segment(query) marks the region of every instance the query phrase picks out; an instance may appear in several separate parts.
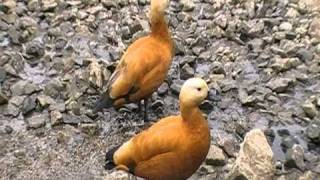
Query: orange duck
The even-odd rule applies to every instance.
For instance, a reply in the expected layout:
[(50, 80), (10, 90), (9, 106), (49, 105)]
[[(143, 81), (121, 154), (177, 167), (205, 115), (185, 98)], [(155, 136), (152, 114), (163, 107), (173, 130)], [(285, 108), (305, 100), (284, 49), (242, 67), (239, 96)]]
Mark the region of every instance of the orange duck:
[[(94, 112), (98, 112), (104, 108), (109, 108), (113, 105), (116, 109), (126, 103), (137, 102), (143, 99), (145, 100), (145, 108), (146, 106), (147, 98), (161, 85), (166, 77), (169, 68), (171, 64), (173, 53), (173, 44), (165, 18), (165, 10), (168, 5), (168, 0), (151, 0), (151, 9), (150, 14), (151, 32), (148, 36), (140, 38), (130, 45), (122, 57), (117, 67), (108, 82), (106, 91), (102, 95), (95, 105)], [(145, 119), (146, 117), (146, 110), (145, 112)]]
[(106, 155), (106, 163), (105, 168), (109, 170), (113, 168), (129, 172), (137, 176), (151, 180), (184, 180), (191, 176), (199, 167), (206, 157), (210, 146), (210, 134), (207, 120), (203, 117), (202, 113), (198, 107), (207, 96), (208, 92), (208, 85), (201, 79), (197, 78), (193, 78), (186, 81), (182, 87), (179, 98), (180, 102), (180, 108), (181, 114), (176, 116), (170, 116), (160, 120), (148, 129), (138, 134), (122, 145), (111, 150)]

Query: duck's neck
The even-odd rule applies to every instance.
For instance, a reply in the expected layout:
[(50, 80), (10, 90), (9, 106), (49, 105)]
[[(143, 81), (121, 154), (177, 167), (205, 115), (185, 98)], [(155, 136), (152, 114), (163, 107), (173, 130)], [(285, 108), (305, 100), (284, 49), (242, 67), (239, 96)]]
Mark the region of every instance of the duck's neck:
[(171, 40), (169, 31), (167, 23), (165, 19), (165, 12), (163, 11), (158, 10), (157, 8), (153, 8), (151, 11), (151, 16), (150, 20), (151, 26), (151, 35), (155, 37), (161, 38), (163, 40)]
[(188, 105), (186, 105), (182, 104), (181, 106), (180, 104), (180, 109), (182, 118), (185, 123), (192, 127), (195, 127), (201, 124), (204, 120), (204, 118), (201, 111), (198, 106)]

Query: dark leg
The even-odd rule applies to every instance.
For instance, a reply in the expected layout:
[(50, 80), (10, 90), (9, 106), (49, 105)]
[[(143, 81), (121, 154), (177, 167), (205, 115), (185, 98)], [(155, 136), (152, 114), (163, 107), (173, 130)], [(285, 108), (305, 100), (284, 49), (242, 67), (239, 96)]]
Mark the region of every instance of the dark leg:
[(144, 121), (147, 122), (148, 120), (147, 110), (148, 104), (148, 98), (145, 98), (144, 101)]

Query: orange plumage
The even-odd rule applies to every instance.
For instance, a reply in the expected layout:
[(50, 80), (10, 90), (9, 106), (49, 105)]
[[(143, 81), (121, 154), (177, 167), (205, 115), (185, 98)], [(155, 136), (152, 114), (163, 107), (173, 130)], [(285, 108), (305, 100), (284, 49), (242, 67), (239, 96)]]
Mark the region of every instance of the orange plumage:
[(119, 169), (131, 172), (135, 175), (151, 180), (181, 180), (190, 177), (198, 168), (204, 160), (208, 152), (210, 145), (210, 135), (207, 121), (203, 116), (198, 106), (206, 98), (208, 91), (208, 87), (202, 79), (194, 78), (188, 80), (183, 86), (180, 93), (180, 105), (181, 115), (167, 117), (162, 119), (146, 130), (136, 135), (117, 149), (108, 152), (106, 156), (107, 164), (106, 163), (107, 170), (114, 166)]
[(95, 112), (99, 111), (103, 108), (109, 108), (111, 105), (117, 108), (126, 103), (136, 102), (149, 96), (161, 85), (165, 78), (172, 61), (173, 51), (173, 44), (164, 15), (168, 0), (151, 0), (151, 15), (150, 19), (151, 25), (151, 32), (148, 36), (140, 38), (130, 45), (122, 57), (116, 69), (112, 75), (107, 85), (107, 88), (105, 92), (97, 103), (94, 110)]

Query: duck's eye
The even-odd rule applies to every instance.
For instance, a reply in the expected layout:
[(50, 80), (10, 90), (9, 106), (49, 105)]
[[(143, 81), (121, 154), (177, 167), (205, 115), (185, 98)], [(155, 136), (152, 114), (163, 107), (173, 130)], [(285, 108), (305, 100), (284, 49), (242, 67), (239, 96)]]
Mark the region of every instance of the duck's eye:
[(197, 88), (198, 91), (201, 91), (201, 88)]

